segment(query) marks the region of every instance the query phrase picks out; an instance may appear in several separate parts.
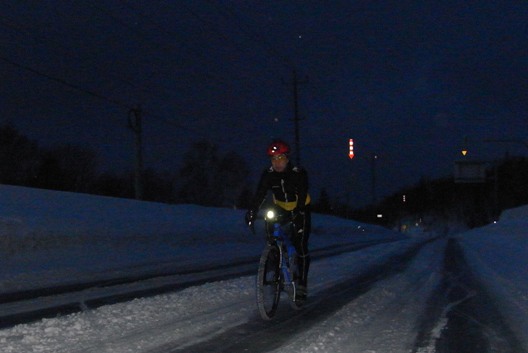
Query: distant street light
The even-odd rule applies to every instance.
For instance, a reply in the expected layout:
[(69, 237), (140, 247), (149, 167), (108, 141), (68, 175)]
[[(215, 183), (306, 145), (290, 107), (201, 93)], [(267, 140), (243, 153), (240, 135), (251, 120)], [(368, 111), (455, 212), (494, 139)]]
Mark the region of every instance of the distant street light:
[[(485, 165), (486, 163), (491, 164), (493, 169), (494, 193), (494, 202), (495, 208), (494, 212), (496, 216), (499, 212), (498, 187), (498, 161), (490, 161), (486, 162), (482, 161), (455, 161), (455, 182), (468, 183), (481, 183), (486, 181), (486, 174)], [(521, 144), (528, 148), (528, 141), (517, 139), (511, 139), (483, 139), (478, 141), (486, 143), (510, 143)], [(466, 156), (468, 152), (468, 140), (467, 135), (464, 139), (464, 144), (461, 151), (463, 156)]]

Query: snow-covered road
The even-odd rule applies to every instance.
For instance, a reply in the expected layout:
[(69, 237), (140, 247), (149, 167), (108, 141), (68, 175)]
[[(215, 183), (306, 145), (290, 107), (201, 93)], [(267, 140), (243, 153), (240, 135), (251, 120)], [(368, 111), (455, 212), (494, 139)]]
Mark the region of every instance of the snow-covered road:
[(442, 281), (446, 239), (427, 243), (416, 253), (416, 242), (403, 245), (391, 243), (313, 262), (311, 274), (310, 299), (305, 308), (299, 312), (291, 311), (284, 298), (276, 319), (271, 322), (263, 322), (256, 312), (253, 275), (226, 281), (212, 282), (175, 293), (106, 306), (66, 316), (18, 326), (0, 332), (0, 343), (8, 348), (5, 352), (222, 352), (422, 352), (434, 352), (436, 342), (446, 322), (445, 317), (440, 317), (427, 335), (420, 331), (429, 299)]
[[(414, 257), (418, 248), (412, 247), (404, 252), (383, 256), (387, 261), (373, 263), (362, 265), (358, 263), (358, 254), (351, 254), (319, 262), (316, 278), (318, 282), (313, 285), (310, 301), (302, 311), (294, 312), (286, 304), (282, 306), (278, 317), (271, 323), (261, 323), (256, 313), (249, 321), (223, 333), (220, 337), (185, 348), (174, 346), (169, 352), (339, 352), (408, 352), (414, 345), (417, 334), (416, 327), (428, 296), (438, 282), (439, 276), (437, 272), (443, 260), (440, 243), (433, 246), (427, 244), (424, 250), (420, 252), (418, 257)], [(253, 305), (251, 297), (249, 305)]]

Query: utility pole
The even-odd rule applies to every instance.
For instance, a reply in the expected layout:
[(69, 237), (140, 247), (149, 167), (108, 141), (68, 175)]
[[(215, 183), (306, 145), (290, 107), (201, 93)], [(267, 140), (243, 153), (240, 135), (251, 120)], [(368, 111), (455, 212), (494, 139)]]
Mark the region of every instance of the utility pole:
[(371, 182), (372, 180), (371, 188), (372, 204), (375, 205), (377, 201), (376, 188), (377, 181), (376, 168), (376, 162), (378, 158), (377, 154), (373, 153), (372, 152), (371, 159)]
[(298, 80), (296, 71), (294, 69), (293, 74), (293, 88), (294, 120), (295, 140), (296, 162), (299, 166), (301, 161), (300, 152), (300, 132), (299, 121), (301, 120), (299, 115), (298, 92), (298, 85), (304, 83), (308, 83), (307, 79), (303, 81)]
[(135, 150), (136, 154), (135, 177), (134, 189), (135, 195), (135, 199), (139, 200), (143, 200), (143, 184), (142, 179), (143, 169), (142, 146), (142, 129), (141, 112), (141, 108), (139, 107), (130, 109), (128, 117), (128, 123), (129, 127), (135, 134)]

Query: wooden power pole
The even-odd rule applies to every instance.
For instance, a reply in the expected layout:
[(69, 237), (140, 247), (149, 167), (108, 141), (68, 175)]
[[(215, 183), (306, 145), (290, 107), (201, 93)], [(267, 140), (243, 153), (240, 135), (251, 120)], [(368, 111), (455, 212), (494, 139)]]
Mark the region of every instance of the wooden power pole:
[(136, 153), (135, 178), (134, 185), (135, 199), (139, 200), (143, 200), (143, 183), (142, 179), (143, 169), (142, 144), (142, 124), (141, 109), (139, 106), (136, 108), (134, 108), (129, 111), (128, 121), (129, 127), (134, 132), (135, 136), (135, 149)]
[(298, 80), (296, 71), (294, 69), (293, 74), (293, 93), (294, 115), (294, 122), (295, 140), (296, 162), (299, 166), (301, 162), (300, 147), (300, 129), (299, 122), (301, 119), (299, 115), (298, 92), (298, 85), (303, 83), (307, 83), (307, 80), (301, 81)]

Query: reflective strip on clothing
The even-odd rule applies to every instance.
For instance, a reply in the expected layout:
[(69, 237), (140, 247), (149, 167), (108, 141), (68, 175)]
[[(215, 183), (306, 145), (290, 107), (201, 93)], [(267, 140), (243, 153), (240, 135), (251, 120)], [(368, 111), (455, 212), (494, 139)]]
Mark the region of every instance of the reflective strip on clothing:
[[(291, 202), (285, 201), (280, 201), (275, 199), (275, 196), (274, 198), (274, 204), (275, 204), (287, 211), (290, 211), (296, 208), (297, 206), (297, 201), (289, 201)], [(306, 205), (308, 205), (310, 203), (311, 199), (309, 193), (306, 198), (305, 206)]]

